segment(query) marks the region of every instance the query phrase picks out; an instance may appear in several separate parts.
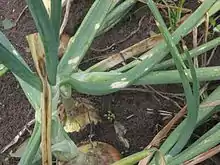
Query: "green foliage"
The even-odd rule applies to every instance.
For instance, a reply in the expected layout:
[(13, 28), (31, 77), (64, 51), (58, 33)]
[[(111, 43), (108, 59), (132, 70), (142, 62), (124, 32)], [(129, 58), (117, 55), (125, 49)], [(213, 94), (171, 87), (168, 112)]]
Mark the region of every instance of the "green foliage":
[[(220, 8), (220, 1), (217, 1), (213, 4), (215, 5), (209, 5), (212, 4), (212, 1), (208, 2), (210, 1), (205, 0), (205, 1), (197, 10), (193, 12), (191, 16), (187, 19), (176, 29), (172, 35), (173, 39), (173, 42), (176, 44), (181, 41), (182, 38), (192, 31), (192, 30), (195, 26), (199, 26), (204, 21), (203, 17), (206, 13), (207, 10), (209, 16), (211, 16), (218, 12)], [(138, 64), (140, 64), (142, 60), (146, 59), (151, 60), (151, 58), (155, 58), (159, 56), (165, 57), (169, 52), (167, 48), (167, 46), (165, 42), (161, 42), (161, 43), (154, 47), (154, 48), (147, 52), (142, 54), (138, 59), (139, 60), (135, 60), (124, 66), (117, 69), (116, 70), (116, 71), (121, 72), (123, 72), (132, 68)], [(157, 61), (153, 60), (156, 61), (153, 63), (159, 63), (159, 61)], [(153, 54), (155, 56), (150, 56)]]
[(74, 36), (71, 38), (69, 46), (66, 52), (60, 62), (58, 68), (58, 73), (61, 77), (70, 76), (71, 72), (76, 72), (78, 68), (77, 68), (80, 62), (85, 55), (86, 52), (91, 44), (103, 22), (109, 10), (113, 4), (114, 0), (104, 0), (102, 1), (96, 0), (90, 9), (88, 13), (84, 19), (81, 25)]
[[(164, 40), (149, 51), (140, 56), (141, 61), (133, 61), (127, 65), (109, 72), (87, 72), (81, 71), (78, 67), (85, 55), (94, 39), (111, 28), (122, 19), (125, 15), (135, 4), (137, 0), (114, 1), (116, 0), (96, 0), (93, 4), (76, 33), (71, 39), (68, 47), (62, 59), (58, 62), (59, 31), (61, 20), (61, 0), (55, 0), (51, 1), (51, 13), (47, 13), (42, 0), (26, 0), (30, 11), (32, 15), (44, 47), (45, 55), (46, 69), (52, 92), (52, 131), (51, 139), (53, 155), (61, 160), (67, 160), (78, 159), (79, 153), (76, 146), (63, 129), (58, 119), (57, 112), (58, 101), (61, 94), (64, 90), (69, 91), (69, 98), (71, 95), (71, 88), (79, 92), (88, 94), (97, 95), (108, 94), (119, 90), (130, 85), (160, 84), (175, 83), (182, 83), (187, 101), (188, 111), (187, 117), (171, 134), (166, 140), (158, 151), (154, 148), (137, 153), (113, 164), (134, 164), (145, 157), (149, 155), (153, 156), (154, 153), (164, 154), (168, 164), (180, 164), (213, 147), (219, 142), (218, 136), (220, 131), (213, 132), (219, 127), (219, 124), (214, 127), (193, 144), (184, 150), (185, 146), (194, 130), (216, 111), (216, 107), (199, 107), (199, 81), (208, 81), (220, 79), (220, 66), (194, 69), (191, 58), (199, 55), (211, 49), (220, 44), (220, 39), (217, 38), (199, 47), (189, 51), (185, 49), (184, 55), (180, 55), (179, 51), (176, 46), (184, 36), (191, 32), (194, 27), (201, 24), (203, 17), (207, 11), (212, 15), (220, 9), (218, 0), (205, 0), (197, 10), (171, 35), (166, 26), (157, 8), (152, 0), (145, 1), (151, 10), (158, 24), (160, 30), (164, 37)], [(4, 35), (0, 32), (0, 74), (7, 68), (13, 73), (20, 84), (27, 98), (36, 112), (36, 122), (34, 130), (29, 142), (27, 148), (20, 161), (19, 165), (30, 165), (34, 163), (33, 157), (37, 163), (40, 158), (35, 156), (39, 152), (40, 140), (41, 118), (41, 105), (42, 85), (39, 78), (28, 66), (19, 54)], [(204, 102), (214, 101), (219, 97), (220, 91), (218, 87)], [(161, 62), (170, 51), (173, 58), (166, 61)], [(177, 70), (164, 70), (175, 64)], [(180, 9), (176, 16), (179, 21), (181, 14)], [(186, 68), (185, 61), (188, 61), (189, 70)], [(184, 1), (182, 0), (179, 7), (183, 6)], [(202, 150), (195, 150), (199, 146)], [(209, 143), (203, 143), (208, 140)]]
[[(46, 60), (46, 69), (48, 74), (48, 78), (51, 85), (55, 85), (56, 83), (56, 74), (58, 62), (58, 56), (59, 36), (59, 27), (60, 17), (61, 7), (61, 3), (58, 2), (61, 0), (55, 0), (51, 1), (52, 5), (51, 18), (48, 14), (45, 8), (42, 0), (37, 0), (39, 1), (33, 0), (26, 0), (27, 3), (30, 11), (35, 22), (38, 31), (42, 40), (44, 48)], [(54, 9), (56, 6), (57, 10)]]
[(194, 66), (193, 65), (192, 61), (188, 52), (186, 52), (186, 54), (188, 58), (190, 69), (191, 74), (193, 81), (193, 89), (191, 89), (191, 84), (190, 86), (189, 80), (184, 71), (185, 66), (177, 48), (172, 40), (172, 37), (169, 32), (156, 6), (152, 0), (148, 0), (147, 3), (153, 14), (157, 22), (157, 25), (163, 35), (171, 54), (173, 58), (182, 80), (182, 84), (183, 86), (187, 104), (187, 108), (188, 112), (187, 117), (187, 123), (184, 127), (183, 129), (184, 131), (182, 136), (180, 136), (178, 140), (170, 152), (171, 157), (172, 156), (178, 154), (183, 148), (186, 144), (189, 139), (195, 128), (198, 113), (199, 99), (199, 85)]
[(21, 79), (35, 88), (39, 90), (41, 89), (41, 84), (39, 79), (36, 75), (36, 74), (32, 72), (21, 56), (11, 44), (10, 42), (2, 32), (0, 32), (0, 63), (4, 64), (4, 66), (8, 68), (17, 76)]
[(40, 124), (37, 122), (36, 122), (32, 135), (28, 143), (28, 146), (32, 146), (27, 148), (26, 148), (25, 152), (24, 152), (18, 165), (32, 164), (33, 158), (35, 158), (36, 155), (39, 149), (40, 145)]

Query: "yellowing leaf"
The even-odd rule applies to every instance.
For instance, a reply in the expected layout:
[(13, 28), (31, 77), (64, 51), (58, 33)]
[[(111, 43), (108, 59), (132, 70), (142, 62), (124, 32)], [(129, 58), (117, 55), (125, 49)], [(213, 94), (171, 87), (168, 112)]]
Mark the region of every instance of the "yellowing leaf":
[(63, 121), (64, 125), (64, 128), (66, 132), (78, 132), (82, 129), (86, 127), (87, 125), (92, 123), (96, 124), (101, 121), (100, 116), (99, 116), (97, 111), (88, 100), (80, 98), (81, 99), (77, 99), (69, 98), (63, 100), (63, 104), (65, 108), (65, 121)]

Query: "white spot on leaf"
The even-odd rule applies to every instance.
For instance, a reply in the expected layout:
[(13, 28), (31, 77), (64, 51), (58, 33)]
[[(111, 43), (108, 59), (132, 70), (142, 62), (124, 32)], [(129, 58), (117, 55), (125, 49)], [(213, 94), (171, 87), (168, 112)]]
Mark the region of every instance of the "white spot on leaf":
[(130, 81), (124, 81), (126, 82), (120, 81), (119, 82), (115, 82), (111, 84), (111, 88), (114, 88), (112, 89), (117, 88), (123, 88), (127, 86), (129, 82)]
[(98, 30), (100, 28), (100, 24), (96, 23), (98, 24), (95, 24), (95, 30)]
[(202, 51), (206, 48), (204, 47), (202, 47), (198, 50), (201, 51)]
[(153, 55), (153, 53), (149, 52), (151, 53), (148, 53), (144, 56), (143, 56), (139, 59), (143, 60), (151, 58)]
[(219, 69), (216, 68), (212, 70), (216, 71), (214, 72), (219, 72)]
[(6, 67), (4, 65), (0, 64), (0, 70), (2, 70)]
[(74, 35), (72, 38), (71, 36), (69, 43), (70, 41), (69, 45), (70, 44), (74, 43), (75, 39)]
[(71, 59), (68, 61), (69, 66), (70, 65), (75, 64), (77, 64), (77, 63), (79, 60), (79, 56), (76, 57)]
[(128, 78), (123, 78), (120, 80), (124, 81)]
[(12, 53), (17, 56), (18, 56), (18, 52), (14, 49), (13, 49)]
[(153, 53), (151, 53), (146, 57), (151, 58), (153, 55)]

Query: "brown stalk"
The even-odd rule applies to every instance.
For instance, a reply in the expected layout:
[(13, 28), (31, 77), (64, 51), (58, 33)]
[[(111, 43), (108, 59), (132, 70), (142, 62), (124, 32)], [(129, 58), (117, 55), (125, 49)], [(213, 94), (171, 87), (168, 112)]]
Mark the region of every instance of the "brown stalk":
[[(42, 136), (41, 134), (42, 142), (42, 164), (45, 165), (52, 165), (51, 145), (51, 120), (52, 116), (51, 103), (51, 95), (50, 86), (47, 79), (47, 75), (42, 74), (42, 78), (41, 79), (43, 86), (43, 90), (42, 109), (42, 115), (41, 119), (42, 125)], [(42, 73), (46, 73), (45, 70), (45, 65), (44, 61), (40, 60), (39, 61), (39, 66), (43, 66), (41, 72)]]
[(169, 101), (180, 110), (183, 109), (181, 107), (176, 101), (169, 97), (159, 92), (151, 86), (149, 85), (143, 85), (143, 87), (148, 88), (154, 92), (154, 93), (163, 98)]
[(25, 124), (23, 127), (14, 138), (12, 141), (3, 148), (0, 150), (1, 155), (2, 154), (14, 145), (18, 143), (19, 140), (22, 136), (23, 135), (26, 133), (27, 130), (31, 135), (31, 130), (30, 132), (29, 127), (35, 123), (35, 119), (32, 119), (32, 120)]
[[(154, 147), (158, 148), (160, 145), (161, 141), (165, 138), (176, 123), (185, 115), (186, 111), (186, 106), (184, 106), (175, 116), (161, 131), (157, 134), (146, 148), (147, 149)], [(137, 165), (146, 165), (146, 164), (149, 160), (149, 158), (147, 157), (143, 159), (139, 162), (139, 164)]]
[[(161, 34), (159, 34), (143, 40), (123, 50), (118, 53), (112, 55), (106, 59), (103, 60), (89, 68), (85, 71), (91, 72), (92, 71), (104, 71), (109, 69), (119, 64), (124, 62), (126, 60), (139, 55), (151, 49), (152, 48), (161, 41), (163, 40), (163, 38)], [(178, 23), (178, 26), (182, 24), (191, 14), (185, 14)], [(142, 23), (142, 18), (139, 22), (139, 23), (138, 30), (140, 26), (141, 21)], [(115, 43), (110, 46), (115, 45)], [(139, 0), (139, 1), (143, 2), (140, 0)], [(107, 49), (110, 47), (106, 48)], [(135, 31), (137, 31), (136, 29)], [(126, 38), (127, 40), (127, 37)]]
[(113, 67), (123, 62), (128, 59), (133, 57), (134, 56), (140, 55), (140, 54), (145, 52), (153, 47), (164, 38), (160, 35), (156, 35), (149, 38), (143, 40), (123, 50), (118, 53), (112, 55), (106, 59), (96, 64), (90, 68), (85, 71), (91, 72), (89, 71), (94, 71), (98, 69), (98, 71), (104, 71)]
[(202, 153), (199, 155), (190, 160), (183, 163), (183, 165), (195, 165), (200, 163), (212, 157), (220, 152), (220, 145), (219, 145), (215, 147), (203, 153)]
[(62, 24), (60, 28), (60, 30), (59, 34), (62, 35), (63, 31), (65, 28), (67, 24), (69, 16), (71, 5), (72, 0), (67, 0), (66, 2), (66, 6), (65, 11), (66, 9), (65, 13)]
[(46, 69), (45, 64), (44, 49), (41, 41), (39, 35), (35, 33), (28, 36), (27, 37), (28, 42), (35, 65), (38, 74), (41, 80), (42, 84), (43, 91), (41, 97), (42, 100), (41, 105), (42, 110), (41, 111), (41, 126), (42, 124), (41, 133), (41, 140), (42, 160), (42, 165), (52, 165), (51, 144), (51, 120), (52, 116), (51, 95), (51, 90), (50, 86), (48, 82)]
[(201, 104), (200, 107), (214, 107), (220, 105), (220, 100), (215, 100), (217, 101), (208, 102)]
[(175, 124), (185, 115), (186, 111), (186, 106), (184, 106), (175, 116), (162, 130), (158, 133), (146, 148), (148, 149), (154, 146), (157, 147), (159, 147), (161, 142), (168, 134)]

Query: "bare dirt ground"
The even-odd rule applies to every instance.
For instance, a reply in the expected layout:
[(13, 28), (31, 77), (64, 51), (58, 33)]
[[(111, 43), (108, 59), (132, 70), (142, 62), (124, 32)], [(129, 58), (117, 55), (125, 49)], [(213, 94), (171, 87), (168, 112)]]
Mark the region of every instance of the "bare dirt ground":
[[(161, 96), (150, 88), (146, 89), (152, 92), (139, 92), (138, 90), (130, 91), (123, 91), (113, 94), (101, 97), (80, 95), (80, 97), (86, 97), (93, 102), (99, 110), (104, 121), (96, 126), (92, 126), (92, 133), (90, 126), (80, 133), (69, 135), (78, 143), (89, 139), (89, 134), (93, 134), (93, 140), (99, 140), (111, 144), (118, 149), (124, 156), (139, 151), (148, 144), (164, 124), (164, 116), (161, 115), (159, 110), (167, 111), (171, 116), (167, 115), (168, 120), (178, 109), (172, 101)], [(6, 75), (0, 78), (0, 150), (12, 140), (18, 133), (24, 125), (34, 117), (34, 111), (26, 99), (24, 94), (12, 74), (8, 72)], [(123, 43), (117, 44), (109, 50), (100, 52), (90, 50), (87, 55), (86, 59), (103, 56), (110, 53), (117, 52), (137, 42), (150, 36), (150, 32), (155, 29), (155, 24), (152, 17), (146, 9), (137, 11), (140, 7), (139, 3), (132, 12), (126, 17), (115, 27), (105, 34), (97, 38), (92, 45), (92, 48), (101, 49), (106, 47), (128, 36), (130, 33), (138, 28), (138, 23), (143, 16), (145, 17), (142, 21), (139, 31)], [(35, 32), (35, 26), (27, 8), (23, 13), (18, 21), (16, 26), (12, 29), (3, 31), (23, 56), (29, 65), (33, 66), (31, 57), (27, 48), (27, 44), (25, 40), (26, 35)], [(71, 16), (68, 22), (68, 25), (64, 31), (68, 34), (73, 35), (80, 24), (93, 1), (91, 0), (84, 0), (80, 1), (74, 1), (71, 10)], [(26, 5), (24, 0), (0, 0), (0, 17), (2, 21), (4, 18), (16, 20)], [(103, 115), (110, 111), (115, 115), (117, 121), (121, 123), (127, 130), (127, 134), (124, 136), (129, 140), (130, 147), (127, 148), (119, 141), (115, 132), (113, 123), (106, 119)], [(181, 89), (179, 85), (162, 85), (153, 87), (158, 91), (173, 93), (180, 93)], [(0, 164), (17, 164), (16, 160), (10, 158), (7, 153), (0, 156)], [(171, 98), (182, 107), (185, 103), (179, 99)], [(88, 65), (97, 61), (94, 59), (84, 65)], [(195, 6), (193, 1), (189, 1), (188, 5)], [(148, 112), (153, 108), (153, 113)], [(30, 135), (26, 134), (23, 139)]]

